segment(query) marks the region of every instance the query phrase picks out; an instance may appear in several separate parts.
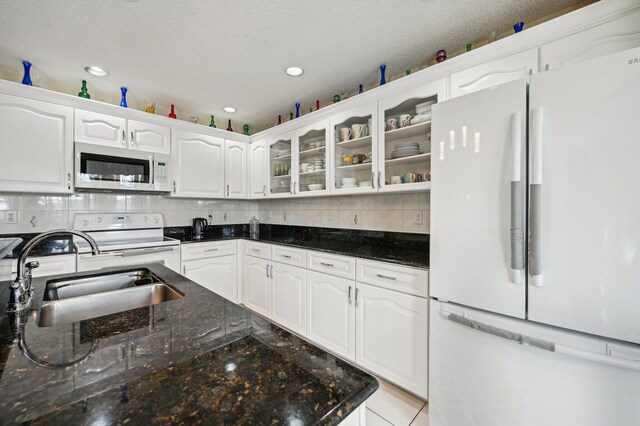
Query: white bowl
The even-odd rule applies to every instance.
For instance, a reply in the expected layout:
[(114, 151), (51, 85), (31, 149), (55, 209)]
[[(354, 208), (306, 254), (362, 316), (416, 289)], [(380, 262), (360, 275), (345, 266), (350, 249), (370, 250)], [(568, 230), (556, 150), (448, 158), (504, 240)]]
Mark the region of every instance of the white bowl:
[(371, 181), (362, 181), (358, 183), (359, 187), (367, 187), (372, 186), (372, 185)]
[(309, 184), (308, 187), (309, 190), (312, 191), (322, 190), (325, 189), (325, 185), (323, 184)]
[(356, 185), (357, 181), (357, 179), (355, 178), (342, 178), (341, 181), (343, 185)]

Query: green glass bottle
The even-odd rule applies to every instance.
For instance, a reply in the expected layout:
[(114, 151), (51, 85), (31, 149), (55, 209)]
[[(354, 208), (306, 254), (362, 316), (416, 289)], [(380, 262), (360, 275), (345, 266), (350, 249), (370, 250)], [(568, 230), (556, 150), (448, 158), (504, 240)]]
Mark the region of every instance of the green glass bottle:
[(293, 120), (294, 118), (293, 112), (291, 112), (290, 115), (290, 120)]
[(82, 80), (82, 86), (81, 90), (78, 95), (78, 96), (86, 99), (90, 99), (90, 95), (89, 95), (86, 83), (86, 80)]
[(249, 136), (250, 136), (249, 130), (249, 126), (248, 124), (244, 124), (243, 129), (243, 134)]
[(211, 115), (211, 121), (209, 125), (209, 127), (216, 128), (215, 120), (213, 115)]
[(334, 95), (333, 99), (333, 103), (335, 103), (340, 102), (341, 98), (340, 95), (336, 95), (338, 94)]
[(405, 71), (405, 75), (407, 76), (410, 75), (411, 71), (410, 69), (406, 69)]

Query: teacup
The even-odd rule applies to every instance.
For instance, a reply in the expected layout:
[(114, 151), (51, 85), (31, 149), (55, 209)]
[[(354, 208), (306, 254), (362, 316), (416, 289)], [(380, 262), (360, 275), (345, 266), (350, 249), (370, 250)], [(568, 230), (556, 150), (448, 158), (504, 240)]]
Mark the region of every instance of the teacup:
[(407, 172), (403, 174), (403, 182), (406, 183), (412, 183), (416, 181), (416, 175), (415, 173)]
[(393, 118), (390, 118), (386, 120), (386, 128), (385, 126), (386, 131), (397, 129), (398, 122), (397, 119)]
[(410, 124), (411, 119), (411, 115), (409, 114), (403, 114), (399, 116), (399, 123), (400, 127), (408, 127)]
[(300, 165), (300, 169), (303, 173), (309, 171), (308, 169), (310, 165), (309, 163), (301, 163)]
[(340, 128), (340, 141), (347, 141), (351, 138), (352, 132), (353, 131), (349, 128), (344, 127), (346, 128)]
[(402, 177), (400, 176), (391, 176), (391, 184), (401, 184), (402, 182)]
[(431, 173), (429, 172), (424, 172), (426, 173), (422, 173), (421, 175), (424, 182), (430, 182), (431, 178)]
[(365, 136), (365, 125), (361, 124), (353, 124), (351, 127), (353, 138), (356, 139), (360, 138), (364, 136)]

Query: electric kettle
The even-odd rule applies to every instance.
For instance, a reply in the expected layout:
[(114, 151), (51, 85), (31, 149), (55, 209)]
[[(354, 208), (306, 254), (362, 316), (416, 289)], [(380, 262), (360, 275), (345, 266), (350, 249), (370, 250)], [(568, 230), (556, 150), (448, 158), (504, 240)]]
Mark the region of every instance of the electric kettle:
[(207, 220), (203, 218), (194, 218), (193, 221), (192, 229), (192, 233), (193, 239), (198, 240), (203, 238), (207, 228), (208, 224)]

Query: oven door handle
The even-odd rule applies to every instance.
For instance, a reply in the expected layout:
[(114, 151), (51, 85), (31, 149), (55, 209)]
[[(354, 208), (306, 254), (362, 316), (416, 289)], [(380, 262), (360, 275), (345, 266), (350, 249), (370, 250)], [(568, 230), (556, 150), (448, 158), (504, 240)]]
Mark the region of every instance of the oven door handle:
[(151, 248), (141, 249), (125, 250), (121, 252), (121, 257), (130, 257), (143, 255), (148, 254), (153, 254), (157, 253), (173, 251), (175, 247), (160, 247), (158, 248)]

